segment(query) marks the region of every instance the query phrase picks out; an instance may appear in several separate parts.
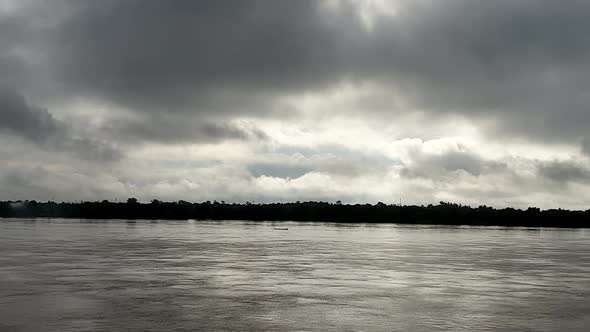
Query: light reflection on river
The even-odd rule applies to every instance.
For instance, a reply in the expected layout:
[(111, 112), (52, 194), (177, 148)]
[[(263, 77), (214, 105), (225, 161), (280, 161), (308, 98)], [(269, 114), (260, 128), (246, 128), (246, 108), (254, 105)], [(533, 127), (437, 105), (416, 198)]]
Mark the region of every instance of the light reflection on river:
[[(222, 330), (245, 331), (432, 331), (441, 330), (468, 331), (587, 331), (590, 321), (590, 230), (524, 229), (305, 223), (272, 223), (176, 221), (142, 221), (18, 220), (0, 219), (0, 331), (207, 331)], [(286, 231), (273, 229), (277, 225), (290, 228)]]

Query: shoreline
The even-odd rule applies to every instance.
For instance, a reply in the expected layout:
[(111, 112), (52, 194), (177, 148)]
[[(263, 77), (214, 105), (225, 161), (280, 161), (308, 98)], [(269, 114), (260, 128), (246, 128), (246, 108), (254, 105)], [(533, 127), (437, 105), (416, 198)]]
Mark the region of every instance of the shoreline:
[(322, 202), (299, 202), (291, 203), (245, 204), (212, 202), (190, 203), (185, 201), (140, 203), (132, 199), (124, 204), (105, 201), (99, 202), (64, 203), (27, 201), (10, 201), (0, 202), (0, 218), (33, 218), (42, 219), (53, 218), (103, 220), (109, 219), (132, 220), (195, 220), (228, 221), (277, 222), (292, 221), (297, 222), (340, 223), (420, 225), (465, 226), (530, 227), (573, 228), (590, 228), (590, 210), (578, 211), (559, 209), (542, 210), (537, 208), (519, 209), (510, 208), (498, 209), (486, 206), (474, 207), (442, 202), (438, 205), (418, 206), (387, 205), (382, 203), (372, 204), (346, 204)]

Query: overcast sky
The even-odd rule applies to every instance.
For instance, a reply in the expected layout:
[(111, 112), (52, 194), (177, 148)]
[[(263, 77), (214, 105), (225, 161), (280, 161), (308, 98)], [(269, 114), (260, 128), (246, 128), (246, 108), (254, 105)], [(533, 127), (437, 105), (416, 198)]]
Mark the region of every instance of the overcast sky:
[(135, 0), (0, 0), (0, 200), (32, 199), (66, 201), (138, 198), (142, 200), (218, 200), (247, 202), (322, 200), (350, 202), (425, 204), (449, 201), (473, 205), (589, 209), (590, 205), (590, 1), (567, 0), (321, 0), (177, 1)]

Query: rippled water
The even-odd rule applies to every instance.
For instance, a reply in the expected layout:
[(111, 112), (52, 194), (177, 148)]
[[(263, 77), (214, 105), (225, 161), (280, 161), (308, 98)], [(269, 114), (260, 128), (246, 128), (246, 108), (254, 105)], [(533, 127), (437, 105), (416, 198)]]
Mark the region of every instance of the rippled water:
[[(0, 220), (0, 331), (207, 331), (222, 330), (245, 331), (430, 331), (443, 330), (466, 331), (482, 330), (511, 331), (588, 331), (590, 322), (590, 230), (526, 229), (377, 225), (349, 225), (300, 223), (186, 222), (43, 220), (6, 220)], [(277, 225), (289, 230), (274, 230)]]

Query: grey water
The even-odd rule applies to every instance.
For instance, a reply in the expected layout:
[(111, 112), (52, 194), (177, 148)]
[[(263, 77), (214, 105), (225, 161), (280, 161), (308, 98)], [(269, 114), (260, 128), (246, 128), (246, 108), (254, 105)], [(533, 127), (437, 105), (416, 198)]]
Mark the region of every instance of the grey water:
[(0, 219), (0, 331), (449, 331), (587, 331), (590, 323), (590, 229), (535, 229), (307, 223), (260, 223), (233, 221), (142, 221), (34, 220)]

